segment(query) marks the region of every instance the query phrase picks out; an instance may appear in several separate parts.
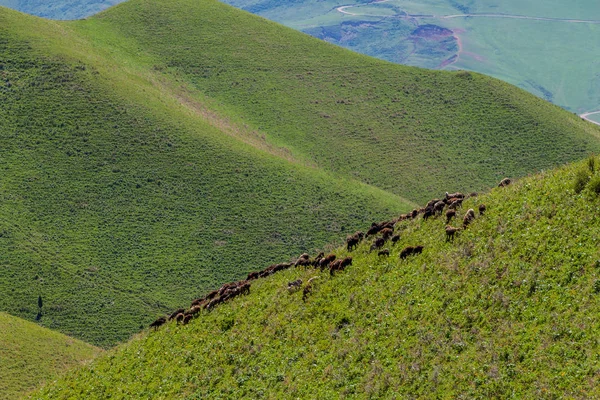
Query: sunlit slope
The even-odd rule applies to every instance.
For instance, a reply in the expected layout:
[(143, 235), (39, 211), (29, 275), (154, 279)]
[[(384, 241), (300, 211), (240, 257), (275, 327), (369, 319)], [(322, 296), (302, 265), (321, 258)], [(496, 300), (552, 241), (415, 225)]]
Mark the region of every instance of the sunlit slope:
[(0, 8), (0, 266), (0, 310), (32, 320), (37, 314), (37, 298), (43, 296), (45, 311), (38, 323), (97, 345), (110, 346), (138, 331), (160, 314), (182, 304), (224, 282), (244, 276), (250, 270), (324, 246), (362, 224), (413, 208), (399, 197), (351, 180), (336, 177), (298, 162), (275, 149), (234, 136), (244, 129), (201, 113), (180, 102), (180, 98), (132, 65), (118, 65), (61, 25)]
[(29, 391), (39, 386), (45, 381), (55, 378), (60, 374), (67, 370), (90, 360), (100, 353), (100, 349), (80, 341), (39, 326), (33, 323), (0, 312), (0, 399), (14, 399), (22, 396)]
[[(600, 396), (598, 383), (600, 311), (600, 253), (598, 249), (600, 199), (590, 186), (600, 193), (600, 174), (580, 163), (524, 179), (507, 188), (495, 189), (488, 195), (466, 200), (458, 213), (460, 218), (470, 209), (485, 203), (487, 212), (477, 218), (452, 241), (446, 241), (443, 217), (398, 223), (394, 229), (401, 237), (388, 258), (369, 252), (370, 240), (352, 252), (353, 264), (331, 278), (327, 271), (296, 268), (253, 282), (251, 293), (201, 315), (186, 326), (171, 323), (142, 335), (43, 391), (41, 398), (67, 397), (71, 395), (126, 397), (133, 395), (157, 398), (335, 398), (342, 396), (357, 398), (511, 398), (595, 398)], [(287, 282), (319, 276), (305, 303), (301, 291), (291, 294), (286, 290)], [(424, 245), (424, 253), (400, 261), (399, 252), (408, 246)], [(582, 193), (574, 193), (576, 175), (595, 176)], [(341, 257), (348, 253), (341, 247), (334, 252)], [(456, 219), (450, 224), (460, 226)]]
[(464, 190), (478, 190), (491, 186), (506, 175), (519, 176), (580, 158), (598, 149), (598, 128), (581, 121), (578, 117), (503, 82), (474, 73), (430, 71), (387, 63), (344, 50), (212, 0), (203, 1), (179, 0), (167, 2), (134, 0), (114, 7), (88, 20), (69, 23), (70, 27), (93, 39), (98, 47), (120, 44), (118, 57), (142, 58), (166, 79), (191, 86), (192, 96), (214, 99), (228, 115), (242, 117), (247, 124), (265, 134), (271, 142), (289, 148), (297, 158), (309, 160), (330, 171), (335, 171), (418, 201), (433, 196), (442, 184)]

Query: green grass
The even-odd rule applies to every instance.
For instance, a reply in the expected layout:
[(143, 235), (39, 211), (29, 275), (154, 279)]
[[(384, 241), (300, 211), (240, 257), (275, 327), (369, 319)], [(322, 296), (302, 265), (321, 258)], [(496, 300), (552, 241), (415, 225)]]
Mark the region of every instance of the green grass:
[[(264, 133), (270, 143), (288, 148), (295, 158), (312, 163), (326, 170), (356, 179), (419, 202), (437, 194), (440, 187), (449, 186), (462, 190), (479, 190), (491, 186), (508, 174), (518, 176), (585, 157), (590, 151), (596, 151), (598, 129), (574, 116), (501, 82), (477, 74), (449, 73), (408, 68), (358, 55), (294, 32), (213, 1), (199, 3), (186, 0), (158, 5), (152, 1), (136, 1), (123, 3), (91, 19), (67, 25), (93, 38), (97, 47), (126, 42), (113, 57), (142, 57), (168, 80), (177, 79), (188, 85), (192, 97), (208, 98), (222, 107), (222, 112), (231, 118), (240, 118), (254, 129)], [(105, 32), (118, 33), (120, 42)]]
[(88, 344), (41, 327), (34, 323), (2, 313), (0, 313), (0, 399), (13, 399), (20, 398), (46, 381), (54, 379), (67, 370), (85, 363), (102, 353), (101, 350)]
[(0, 309), (33, 320), (36, 316), (38, 295), (44, 296), (46, 311), (39, 323), (98, 345), (111, 346), (138, 331), (164, 311), (185, 303), (223, 282), (244, 276), (250, 270), (323, 246), (368, 221), (405, 210), (412, 206), (398, 197), (344, 177), (338, 177), (299, 163), (250, 137), (240, 136), (244, 130), (227, 121), (199, 117), (197, 112), (173, 100), (175, 95), (147, 79), (98, 58), (84, 63), (62, 50), (79, 51), (79, 41), (55, 36), (60, 26), (2, 10), (0, 17), (0, 56), (3, 80), (0, 89), (0, 148), (2, 163), (0, 206), (0, 288)]
[[(458, 215), (483, 203), (487, 205), (486, 215), (480, 216), (452, 242), (446, 242), (442, 218), (398, 223), (396, 230), (402, 237), (387, 260), (367, 251), (370, 243), (363, 243), (352, 253), (354, 264), (334, 277), (316, 270), (293, 269), (253, 283), (251, 294), (234, 300), (182, 327), (170, 322), (156, 332), (146, 332), (36, 394), (34, 398), (126, 398), (132, 395), (153, 398), (392, 398), (595, 398), (600, 396), (598, 382), (600, 367), (597, 333), (600, 328), (600, 281), (599, 220), (600, 198), (590, 187), (577, 194), (572, 189), (578, 170), (589, 170), (589, 163), (584, 161), (517, 181), (509, 187), (493, 189), (490, 194), (466, 200)], [(287, 294), (286, 281), (320, 275), (316, 287), (306, 303), (301, 300), (302, 293)], [(423, 254), (401, 262), (397, 255), (405, 245), (425, 245)], [(340, 257), (348, 254), (342, 247), (335, 251)], [(592, 181), (600, 177), (596, 167)]]
[(162, 2), (137, 0), (118, 6), (89, 20), (70, 22), (47, 21), (0, 9), (0, 248), (0, 309), (30, 320), (35, 319), (38, 295), (44, 296), (46, 308), (40, 324), (106, 348), (139, 331), (160, 314), (184, 304), (224, 282), (244, 277), (246, 273), (309, 251), (320, 249), (374, 220), (392, 217), (443, 190), (480, 190), (494, 185), (505, 176), (518, 176), (583, 157), (600, 148), (598, 128), (505, 83), (476, 74), (427, 71), (390, 64), (347, 51), (211, 0)]

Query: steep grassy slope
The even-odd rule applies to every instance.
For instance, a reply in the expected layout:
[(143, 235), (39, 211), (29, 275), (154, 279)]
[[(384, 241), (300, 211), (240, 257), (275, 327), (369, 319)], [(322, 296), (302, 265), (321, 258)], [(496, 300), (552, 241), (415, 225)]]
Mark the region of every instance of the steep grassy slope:
[[(600, 268), (600, 198), (589, 187), (600, 189), (600, 174), (597, 159), (595, 175), (584, 162), (518, 181), (513, 185), (464, 202), (460, 215), (482, 203), (488, 205), (486, 214), (479, 217), (452, 242), (446, 242), (442, 218), (398, 223), (396, 230), (402, 237), (387, 259), (368, 252), (368, 242), (353, 252), (354, 264), (334, 277), (315, 270), (292, 269), (253, 284), (252, 293), (206, 313), (184, 327), (171, 323), (154, 332), (147, 332), (40, 392), (35, 398), (125, 398), (132, 396), (159, 398), (393, 398), (598, 398), (599, 390)], [(320, 279), (306, 303), (301, 300), (302, 293), (287, 294), (286, 281), (319, 275)], [(405, 245), (425, 245), (424, 253), (401, 262), (397, 256)], [(577, 195), (573, 185), (582, 174), (581, 182), (594, 175), (587, 188)], [(335, 252), (345, 256), (344, 248)]]
[(237, 10), (213, 0), (202, 1), (182, 0), (163, 2), (152, 0), (136, 0), (118, 5), (88, 20), (72, 22), (66, 25), (91, 38), (99, 48), (114, 47), (112, 57), (146, 63), (147, 67), (162, 72), (162, 78), (188, 84), (192, 99), (213, 99), (229, 117), (240, 118), (251, 127), (265, 134), (270, 142), (290, 149), (294, 157), (315, 163), (322, 168), (352, 177), (418, 202), (435, 195), (441, 186), (467, 190), (479, 190), (493, 185), (505, 175), (517, 176), (585, 157), (589, 152), (598, 150), (598, 128), (521, 90), (492, 78), (466, 72), (452, 73), (409, 68), (358, 55)]
[(265, 145), (250, 146), (231, 133), (244, 131), (233, 123), (207, 118), (177, 101), (174, 94), (132, 68), (125, 68), (101, 57), (58, 23), (46, 22), (0, 8), (0, 218), (0, 310), (32, 320), (36, 316), (38, 294), (44, 297), (45, 309), (40, 324), (99, 345), (111, 346), (150, 323), (156, 315), (185, 303), (220, 283), (244, 276), (249, 270), (323, 246), (367, 221), (404, 211), (411, 206), (394, 195), (308, 167)]
[(0, 312), (0, 399), (16, 399), (35, 388), (45, 381), (51, 380), (66, 370), (90, 360), (100, 354), (100, 349), (74, 339), (41, 327), (36, 324)]

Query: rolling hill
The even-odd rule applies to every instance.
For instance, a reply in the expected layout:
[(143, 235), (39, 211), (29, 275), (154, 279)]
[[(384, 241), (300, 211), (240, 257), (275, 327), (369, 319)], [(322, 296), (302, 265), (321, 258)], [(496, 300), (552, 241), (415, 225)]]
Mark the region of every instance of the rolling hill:
[[(234, 299), (182, 326), (171, 321), (155, 331), (147, 331), (36, 394), (35, 398), (97, 398), (138, 396), (152, 398), (501, 398), (597, 398), (599, 394), (598, 330), (600, 326), (600, 254), (597, 242), (600, 235), (600, 174), (598, 157), (520, 180), (509, 187), (494, 189), (487, 195), (466, 199), (451, 225), (460, 226), (467, 209), (485, 204), (487, 209), (453, 240), (445, 240), (445, 216), (397, 222), (395, 229), (401, 238), (394, 247), (388, 242), (389, 258), (368, 250), (372, 240), (364, 241), (351, 254), (354, 263), (331, 277), (327, 270), (298, 267), (253, 282), (251, 294)], [(298, 277), (304, 281), (319, 275), (305, 302), (301, 291), (289, 294), (286, 286)], [(424, 245), (423, 253), (403, 260), (398, 257), (405, 246)], [(344, 247), (334, 250), (339, 258), (349, 254)]]
[(491, 187), (506, 175), (520, 176), (584, 157), (600, 148), (599, 128), (506, 83), (477, 74), (429, 71), (400, 66), (352, 53), (215, 1), (176, 0), (169, 2), (131, 0), (87, 20), (67, 22), (46, 21), (1, 8), (0, 14), (0, 310), (34, 320), (38, 295), (42, 295), (47, 308), (39, 324), (107, 348), (124, 340), (163, 313), (185, 303), (224, 282), (244, 277), (249, 271), (324, 247), (374, 220), (394, 217), (444, 189), (473, 191)]
[(0, 399), (14, 399), (21, 396), (39, 386), (44, 382), (55, 378), (68, 369), (85, 363), (102, 353), (101, 350), (88, 344), (39, 326), (33, 323), (0, 312)]

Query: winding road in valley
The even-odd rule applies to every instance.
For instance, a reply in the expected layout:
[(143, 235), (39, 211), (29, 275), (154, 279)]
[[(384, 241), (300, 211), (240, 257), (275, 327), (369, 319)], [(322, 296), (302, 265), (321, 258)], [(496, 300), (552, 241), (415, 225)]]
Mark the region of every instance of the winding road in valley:
[(592, 112), (588, 112), (580, 115), (580, 117), (590, 122), (600, 126), (600, 122), (595, 121), (589, 118), (589, 116), (597, 114), (600, 114), (600, 111), (594, 111)]
[[(496, 13), (473, 13), (444, 15), (422, 14), (411, 14), (405, 13), (396, 15), (395, 17), (411, 19), (415, 18), (430, 19), (449, 19), (475, 17), (478, 18), (497, 18), (516, 19), (542, 21), (574, 23), (600, 24), (600, 20), (588, 20), (578, 19), (558, 18), (542, 17)], [(391, 1), (392, 0), (377, 0), (366, 4), (341, 6), (336, 8), (337, 11), (343, 14), (355, 16), (362, 16), (385, 17), (390, 15), (363, 14), (359, 13), (354, 13), (346, 10), (366, 5), (372, 5), (384, 3)]]

